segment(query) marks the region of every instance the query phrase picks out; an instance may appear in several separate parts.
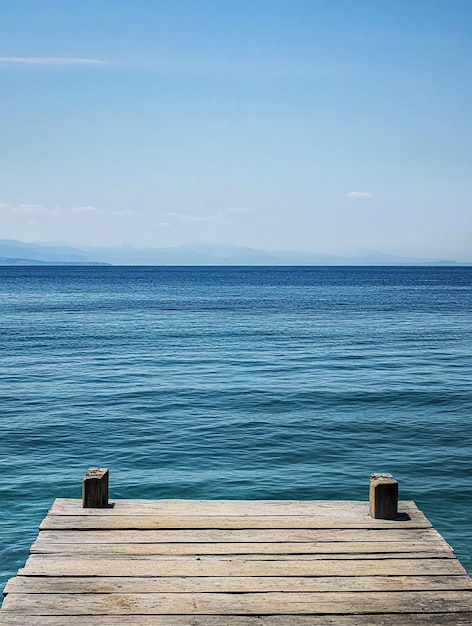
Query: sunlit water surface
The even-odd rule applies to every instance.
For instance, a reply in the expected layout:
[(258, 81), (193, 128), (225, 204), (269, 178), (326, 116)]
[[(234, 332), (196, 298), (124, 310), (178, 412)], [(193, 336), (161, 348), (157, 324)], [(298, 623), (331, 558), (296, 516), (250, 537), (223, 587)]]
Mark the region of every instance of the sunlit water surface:
[(472, 572), (472, 268), (240, 268), (0, 267), (0, 377), (1, 445), (0, 589), (24, 562), (40, 521), (55, 497), (80, 497), (82, 477), (89, 466), (110, 467), (112, 498), (367, 499), (369, 473), (389, 471), (400, 481), (401, 499), (414, 499), (453, 547), (464, 565)]

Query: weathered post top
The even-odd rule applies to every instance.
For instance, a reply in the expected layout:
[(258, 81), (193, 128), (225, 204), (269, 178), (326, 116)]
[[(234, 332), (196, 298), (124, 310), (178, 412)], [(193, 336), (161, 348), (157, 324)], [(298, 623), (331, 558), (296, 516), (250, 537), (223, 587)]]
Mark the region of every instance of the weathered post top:
[(371, 474), (370, 480), (369, 515), (375, 519), (394, 519), (398, 513), (398, 483), (391, 474)]
[(83, 480), (82, 493), (82, 504), (83, 508), (104, 508), (108, 506), (109, 476), (109, 472), (108, 468), (89, 468), (87, 473)]

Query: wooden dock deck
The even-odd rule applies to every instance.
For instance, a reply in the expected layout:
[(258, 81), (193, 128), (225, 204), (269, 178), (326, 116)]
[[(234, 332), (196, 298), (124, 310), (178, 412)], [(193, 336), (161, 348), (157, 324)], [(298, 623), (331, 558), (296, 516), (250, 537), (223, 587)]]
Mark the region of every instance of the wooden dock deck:
[(7, 583), (0, 621), (3, 626), (145, 626), (357, 626), (472, 625), (472, 582), (446, 542), (412, 502), (400, 502), (398, 516), (392, 520), (370, 518), (368, 502), (342, 501), (251, 501), (117, 500), (107, 508), (83, 509), (81, 500), (57, 499), (40, 526), (40, 532), (24, 568)]

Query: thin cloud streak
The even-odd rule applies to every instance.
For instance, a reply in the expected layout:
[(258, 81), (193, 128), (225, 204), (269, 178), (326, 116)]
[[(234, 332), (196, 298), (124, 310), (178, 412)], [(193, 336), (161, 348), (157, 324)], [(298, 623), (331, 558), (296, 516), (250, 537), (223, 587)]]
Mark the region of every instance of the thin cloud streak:
[(23, 203), (16, 205), (12, 205), (5, 203), (0, 203), (0, 208), (2, 211), (14, 214), (41, 215), (59, 215), (62, 210), (57, 207), (47, 207), (43, 205), (37, 204)]
[(370, 192), (362, 191), (352, 191), (347, 194), (347, 197), (354, 198), (366, 198), (370, 199), (375, 197)]
[(245, 207), (230, 207), (228, 208), (223, 209), (219, 212), (226, 214), (231, 213), (246, 213), (250, 212), (250, 209)]
[(58, 206), (49, 206), (38, 204), (23, 203), (16, 205), (0, 202), (0, 212), (14, 214), (18, 214), (41, 215), (54, 217), (69, 216), (85, 216), (99, 215), (127, 217), (132, 216), (138, 213), (130, 209), (116, 210), (102, 209), (92, 205), (83, 205), (66, 208)]
[(78, 213), (82, 213), (93, 212), (97, 211), (97, 207), (89, 205), (84, 205), (86, 206), (78, 206), (71, 209), (70, 210), (71, 212)]
[(180, 221), (191, 222), (196, 222), (213, 221), (221, 219), (219, 215), (195, 215), (186, 213), (176, 212), (168, 212), (166, 215), (170, 217), (175, 218)]
[(0, 64), (6, 65), (9, 64), (36, 65), (57, 65), (61, 66), (68, 65), (106, 65), (110, 64), (106, 61), (98, 59), (69, 57), (0, 57)]
[(243, 207), (230, 207), (220, 210), (214, 214), (200, 215), (181, 212), (167, 212), (165, 215), (181, 222), (214, 222), (222, 224), (230, 224), (232, 223), (229, 218), (230, 215), (246, 213), (251, 210)]

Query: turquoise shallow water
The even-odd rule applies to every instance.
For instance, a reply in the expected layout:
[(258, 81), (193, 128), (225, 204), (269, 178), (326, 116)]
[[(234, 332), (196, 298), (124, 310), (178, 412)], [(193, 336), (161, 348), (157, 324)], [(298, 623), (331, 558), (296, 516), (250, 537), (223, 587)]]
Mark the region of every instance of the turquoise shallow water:
[(389, 471), (400, 481), (401, 499), (414, 499), (454, 548), (464, 565), (472, 573), (472, 314), (472, 268), (236, 268), (0, 267), (0, 390), (1, 450), (0, 587), (24, 562), (38, 525), (55, 497), (80, 497), (82, 477), (89, 466), (110, 466), (112, 498), (232, 498), (367, 499), (369, 473)]

